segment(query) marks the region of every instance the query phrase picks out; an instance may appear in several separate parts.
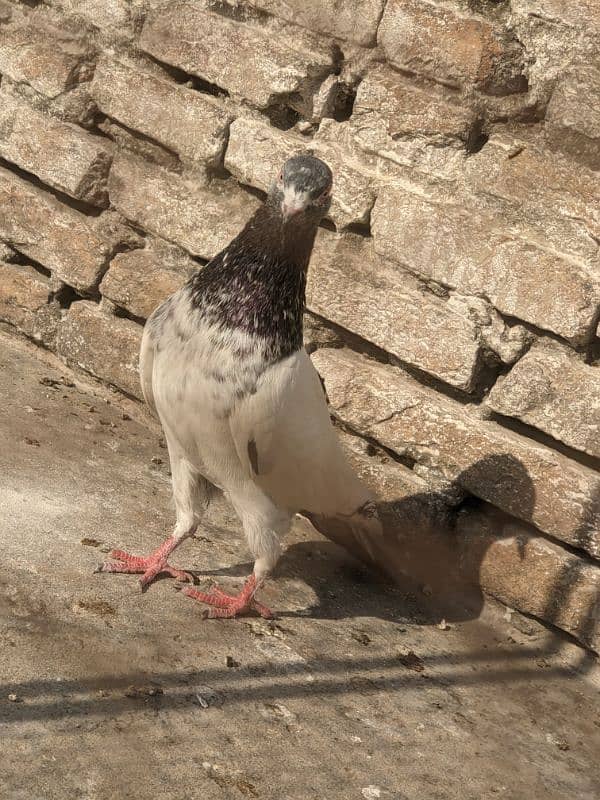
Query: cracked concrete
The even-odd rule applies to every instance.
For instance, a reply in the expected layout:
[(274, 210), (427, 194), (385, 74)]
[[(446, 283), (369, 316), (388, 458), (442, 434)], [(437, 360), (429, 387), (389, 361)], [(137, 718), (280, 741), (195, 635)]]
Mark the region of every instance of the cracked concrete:
[[(161, 580), (141, 595), (134, 577), (91, 574), (110, 546), (124, 546), (142, 554), (155, 546), (172, 525), (167, 455), (157, 430), (142, 425), (139, 406), (76, 379), (47, 354), (1, 334), (0, 505), (2, 558), (0, 565), (0, 796), (9, 800), (113, 800), (155, 797), (167, 800), (261, 798), (268, 800), (367, 799), (464, 800), (541, 798), (591, 800), (599, 795), (600, 716), (597, 672), (589, 655), (535, 624), (488, 603), (479, 618), (445, 624), (424, 597), (400, 587), (389, 587), (307, 526), (296, 524), (274, 580), (263, 590), (262, 597), (279, 615), (274, 625), (252, 617), (234, 621), (202, 621), (200, 607), (174, 591), (172, 580)], [(251, 565), (236, 519), (224, 499), (216, 500), (196, 540), (183, 546), (173, 563), (195, 570), (202, 585), (213, 579), (233, 588)]]

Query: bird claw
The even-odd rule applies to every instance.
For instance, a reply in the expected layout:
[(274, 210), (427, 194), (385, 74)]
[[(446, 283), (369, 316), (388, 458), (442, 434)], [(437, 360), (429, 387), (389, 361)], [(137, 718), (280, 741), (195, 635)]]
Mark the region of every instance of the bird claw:
[(141, 574), (139, 581), (141, 591), (145, 592), (150, 583), (160, 574), (166, 574), (183, 582), (194, 583), (194, 579), (191, 574), (183, 570), (175, 568), (168, 564), (164, 546), (146, 557), (132, 555), (120, 550), (111, 550), (110, 557), (114, 560), (101, 563), (93, 572), (101, 572), (135, 574)]
[(274, 615), (270, 609), (256, 600), (254, 596), (257, 587), (255, 578), (251, 575), (238, 595), (230, 595), (224, 592), (217, 586), (213, 586), (209, 594), (187, 586), (183, 586), (179, 589), (187, 596), (197, 601), (209, 604), (212, 608), (203, 610), (201, 615), (203, 619), (214, 618), (232, 618), (249, 611), (254, 611), (266, 619), (272, 619)]

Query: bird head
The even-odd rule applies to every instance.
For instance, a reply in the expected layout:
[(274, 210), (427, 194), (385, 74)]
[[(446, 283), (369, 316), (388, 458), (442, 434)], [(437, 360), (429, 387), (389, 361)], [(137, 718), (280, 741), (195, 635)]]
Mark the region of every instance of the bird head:
[(296, 155), (286, 161), (271, 189), (270, 200), (279, 211), (285, 224), (292, 224), (296, 221), (309, 219), (318, 223), (330, 208), (333, 177), (330, 169), (322, 160), (310, 155)]

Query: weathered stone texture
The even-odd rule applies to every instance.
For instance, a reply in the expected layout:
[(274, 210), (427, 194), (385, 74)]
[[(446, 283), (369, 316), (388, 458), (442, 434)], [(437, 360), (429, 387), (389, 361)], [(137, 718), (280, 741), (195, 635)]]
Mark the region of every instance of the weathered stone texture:
[[(265, 123), (255, 120), (240, 118), (231, 124), (229, 143), (225, 158), (225, 166), (243, 183), (268, 191), (284, 161), (293, 154), (307, 151), (306, 141), (300, 137), (288, 133), (284, 134)], [(363, 223), (367, 221), (374, 199), (371, 177), (359, 170), (330, 143), (315, 139), (310, 150), (327, 161), (335, 175), (331, 208), (328, 215), (339, 228), (355, 223)]]
[(46, 183), (76, 198), (97, 206), (106, 207), (108, 203), (107, 181), (112, 155), (101, 138), (93, 136), (72, 125), (49, 118), (35, 110), (25, 102), (0, 91), (0, 156), (37, 176)]
[(115, 243), (100, 233), (98, 222), (61, 203), (52, 196), (36, 188), (7, 170), (0, 169), (0, 208), (4, 209), (0, 217), (0, 237), (15, 248), (54, 272), (56, 276), (79, 291), (86, 292), (95, 287), (106, 267)]
[(477, 328), (471, 317), (456, 312), (443, 300), (425, 291), (414, 278), (376, 256), (370, 240), (354, 235), (338, 238), (324, 232), (318, 238), (311, 262), (307, 292), (307, 302), (309, 309), (356, 333), (409, 364), (432, 374), (455, 387), (468, 391), (472, 389), (477, 378), (481, 354)]
[(137, 363), (141, 324), (160, 303), (241, 231), (290, 154), (307, 151), (327, 161), (334, 174), (332, 206), (317, 237), (308, 278), (304, 343), (322, 372), (334, 411), (347, 432), (341, 436), (353, 465), (378, 494), (386, 535), (372, 547), (389, 574), (462, 596), (469, 585), (555, 624), (595, 647), (600, 638), (587, 610), (599, 589), (597, 566), (572, 552), (575, 546), (600, 559), (600, 472), (592, 468), (600, 457), (599, 353), (600, 285), (600, 116), (600, 0), (303, 0), (0, 0), (0, 320), (61, 353), (64, 359), (139, 398)]
[(199, 267), (197, 263), (181, 254), (175, 255), (170, 249), (157, 243), (148, 247), (118, 254), (112, 261), (109, 269), (100, 286), (102, 295), (135, 316), (145, 319), (170, 295), (179, 289), (188, 277)]
[(320, 349), (311, 357), (324, 380), (331, 405), (340, 418), (358, 432), (373, 438), (390, 448), (438, 471), (479, 497), (554, 536), (596, 556), (600, 556), (600, 475), (545, 447), (513, 433), (492, 422), (484, 421), (457, 403), (442, 398), (407, 379), (399, 370), (373, 362), (347, 351)]
[(516, 418), (539, 429), (570, 446), (600, 458), (600, 371), (597, 367), (587, 366), (578, 355), (552, 341), (539, 341), (517, 364), (505, 378), (498, 382), (489, 396), (488, 405), (498, 413)]
[(4, 24), (5, 23), (11, 20), (13, 13), (13, 7), (9, 4), (7, 0), (0, 0), (0, 23)]
[[(271, 32), (207, 12), (194, 3), (177, 1), (149, 13), (140, 40), (141, 48), (160, 60), (184, 70), (224, 89), (234, 95), (248, 100), (260, 108), (265, 108), (279, 98), (284, 100), (291, 94), (297, 95), (296, 104), (308, 105), (313, 91), (320, 82), (331, 71), (332, 59), (326, 48), (323, 52), (309, 52), (301, 48), (295, 49), (295, 37), (274, 36)], [(240, 53), (251, 54), (251, 57), (239, 58)], [(198, 39), (201, 31), (201, 47)]]
[(534, 530), (493, 513), (474, 512), (460, 516), (455, 533), (461, 546), (463, 565), (471, 565), (471, 572), (477, 575), (482, 589), (510, 607), (538, 617), (570, 633), (586, 645), (597, 650), (600, 645), (600, 572), (598, 566), (536, 535)]
[(373, 233), (376, 251), (388, 258), (407, 265), (409, 269), (459, 291), (487, 297), (498, 310), (555, 333), (576, 344), (589, 341), (594, 332), (600, 300), (600, 281), (579, 262), (542, 249), (522, 239), (508, 237), (492, 214), (484, 214), (473, 208), (431, 202), (418, 196), (386, 187), (379, 194), (372, 215)]
[(323, 0), (263, 0), (250, 0), (249, 4), (274, 14), (295, 24), (365, 46), (369, 46), (375, 43), (377, 28), (386, 0)]
[(48, 346), (52, 344), (58, 323), (58, 311), (48, 305), (52, 294), (49, 280), (31, 267), (14, 264), (8, 264), (0, 261), (0, 320), (10, 323), (26, 335), (39, 341)]
[(600, 183), (594, 173), (582, 166), (544, 148), (539, 138), (521, 132), (517, 134), (495, 134), (480, 152), (464, 162), (466, 186), (500, 223), (503, 228), (514, 227), (521, 231), (524, 237), (548, 249), (575, 256), (589, 265), (592, 273), (598, 274), (600, 229)]
[(142, 331), (141, 326), (129, 320), (106, 315), (94, 302), (80, 301), (72, 304), (58, 332), (57, 343), (58, 352), (70, 365), (80, 368), (142, 400), (142, 396), (138, 374), (138, 357)]
[(451, 138), (466, 141), (476, 117), (475, 111), (452, 102), (437, 93), (416, 86), (408, 79), (384, 65), (377, 65), (368, 72), (358, 88), (351, 121), (373, 129), (373, 138), (378, 132), (381, 142), (380, 148), (384, 149), (390, 143), (403, 137), (420, 136), (434, 137), (440, 144)]
[(506, 94), (524, 89), (526, 85), (523, 75), (522, 56), (516, 44), (510, 43), (490, 25), (478, 18), (460, 16), (450, 8), (416, 0), (388, 0), (378, 33), (378, 39), (389, 62), (396, 68), (419, 74), (453, 87), (475, 85), (492, 94)]
[(30, 84), (34, 89), (50, 98), (56, 97), (74, 86), (89, 74), (88, 53), (86, 46), (78, 39), (67, 32), (42, 24), (39, 16), (32, 23), (20, 19), (0, 28), (0, 73), (5, 73), (15, 81)]
[(78, 18), (87, 26), (101, 30), (111, 40), (130, 39), (133, 35), (139, 15), (147, 4), (148, 0), (47, 0), (48, 4)]
[(103, 57), (97, 65), (90, 91), (101, 111), (127, 126), (148, 136), (187, 159), (206, 164), (218, 164), (225, 147), (227, 127), (231, 117), (215, 100), (198, 92), (166, 81), (121, 62)]
[(549, 143), (571, 155), (593, 170), (600, 170), (600, 71), (592, 66), (584, 66), (572, 71), (563, 77), (554, 91), (547, 110), (545, 127), (546, 137)]
[[(548, 621), (569, 632), (586, 645), (597, 649), (600, 642), (600, 618), (598, 614), (600, 594), (600, 571), (597, 566), (538, 535), (535, 529), (505, 515), (488, 505), (480, 509), (465, 508), (457, 514), (447, 503), (443, 493), (434, 489), (405, 467), (368, 450), (363, 440), (340, 432), (341, 441), (353, 466), (378, 497), (378, 510), (384, 526), (385, 536), (370, 540), (368, 544), (377, 561), (392, 578), (428, 586), (436, 600), (464, 599), (470, 588), (481, 589), (512, 608)], [(359, 555), (366, 559), (367, 553), (359, 541), (345, 543)]]
[(194, 255), (207, 259), (214, 257), (241, 229), (258, 206), (256, 199), (230, 184), (214, 184), (209, 188), (199, 186), (192, 180), (187, 181), (179, 176), (135, 158), (119, 155), (114, 161), (110, 176), (109, 187), (111, 202), (126, 217), (153, 233), (179, 245)]

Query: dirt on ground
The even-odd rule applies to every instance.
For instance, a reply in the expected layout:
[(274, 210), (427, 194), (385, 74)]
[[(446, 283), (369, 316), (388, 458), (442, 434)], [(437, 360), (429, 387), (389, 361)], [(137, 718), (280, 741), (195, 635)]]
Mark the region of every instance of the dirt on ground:
[[(112, 546), (147, 554), (169, 533), (173, 521), (167, 454), (158, 430), (143, 425), (135, 405), (77, 380), (49, 356), (2, 334), (0, 338), (0, 548), (0, 797), (7, 800), (142, 800), (244, 800), (373, 800), (596, 799), (600, 794), (600, 686), (593, 657), (533, 622), (488, 602), (478, 619), (445, 622), (425, 593), (387, 584), (299, 520), (274, 577), (260, 597), (277, 612), (277, 619), (203, 620), (202, 607), (174, 591), (174, 580), (159, 580), (141, 595), (135, 576), (93, 574)], [(185, 543), (171, 560), (195, 573), (201, 586), (217, 581), (229, 590), (239, 585), (252, 566), (239, 525), (225, 498), (215, 500), (195, 540)]]

